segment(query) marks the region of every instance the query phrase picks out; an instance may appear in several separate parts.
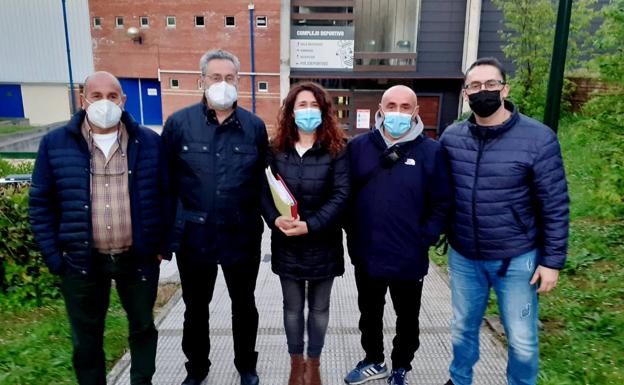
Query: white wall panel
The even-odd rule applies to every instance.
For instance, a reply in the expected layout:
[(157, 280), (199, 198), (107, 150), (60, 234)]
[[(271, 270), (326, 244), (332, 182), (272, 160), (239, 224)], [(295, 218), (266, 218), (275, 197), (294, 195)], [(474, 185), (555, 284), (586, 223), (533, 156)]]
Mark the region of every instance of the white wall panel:
[[(69, 83), (69, 78), (61, 0), (0, 0), (0, 82), (11, 83)], [(73, 74), (74, 82), (80, 83), (94, 70), (90, 30), (90, 22), (88, 6), (88, 0), (67, 0), (66, 2)]]

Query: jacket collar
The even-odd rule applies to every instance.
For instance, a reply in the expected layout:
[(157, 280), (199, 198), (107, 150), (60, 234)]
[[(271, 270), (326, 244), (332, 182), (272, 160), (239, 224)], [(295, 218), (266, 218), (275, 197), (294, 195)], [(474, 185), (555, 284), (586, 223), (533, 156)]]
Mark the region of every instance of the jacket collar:
[[(72, 134), (81, 136), (81, 127), (86, 116), (86, 111), (82, 109), (73, 115), (71, 119), (65, 127), (68, 132)], [(139, 125), (134, 119), (127, 111), (122, 111), (121, 122), (125, 125), (127, 133), (130, 138), (134, 137), (138, 133)]]
[(469, 129), (474, 136), (481, 139), (492, 139), (497, 137), (508, 131), (510, 129), (516, 124), (519, 118), (519, 114), (514, 104), (506, 100), (504, 102), (504, 107), (511, 112), (510, 118), (501, 124), (494, 126), (481, 126), (476, 123), (474, 112), (467, 120), (467, 124)]

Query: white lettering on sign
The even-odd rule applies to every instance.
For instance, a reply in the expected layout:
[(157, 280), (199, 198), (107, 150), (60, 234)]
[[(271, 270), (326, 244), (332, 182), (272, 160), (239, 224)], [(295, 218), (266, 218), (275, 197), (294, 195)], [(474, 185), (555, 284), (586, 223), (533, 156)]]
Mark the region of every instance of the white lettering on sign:
[(324, 37), (341, 37), (345, 36), (345, 31), (335, 31), (303, 30), (298, 30), (297, 32), (296, 30), (296, 35), (302, 37), (313, 37), (317, 36)]

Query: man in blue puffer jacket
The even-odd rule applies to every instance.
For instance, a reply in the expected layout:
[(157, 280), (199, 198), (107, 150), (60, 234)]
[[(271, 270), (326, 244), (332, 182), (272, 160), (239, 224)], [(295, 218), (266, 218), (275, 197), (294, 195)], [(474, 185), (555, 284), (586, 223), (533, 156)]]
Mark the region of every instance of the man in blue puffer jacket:
[(453, 356), (448, 384), (467, 385), (472, 383), (472, 368), (479, 358), (479, 330), (491, 288), (495, 290), (508, 343), (508, 383), (515, 385), (535, 384), (538, 372), (538, 293), (546, 293), (553, 289), (566, 259), (569, 221), (569, 198), (560, 147), (555, 133), (544, 125), (519, 113), (512, 103), (505, 100), (509, 92), (505, 72), (499, 61), (493, 58), (478, 59), (467, 71), (463, 93), (473, 112), (467, 120), (450, 126), (443, 134), (441, 141), (449, 156), (455, 191), (455, 204), (449, 232), (449, 266), (451, 282), (453, 312), (452, 333)]
[(117, 290), (128, 316), (131, 357), (131, 385), (150, 384), (155, 368), (157, 334), (152, 313), (157, 291), (160, 260), (166, 255), (164, 238), (169, 202), (169, 184), (167, 166), (161, 141), (158, 134), (136, 123), (128, 112), (122, 111), (126, 99), (118, 80), (108, 72), (98, 72), (87, 77), (81, 99), (83, 108), (66, 125), (47, 134), (41, 141), (30, 188), (30, 220), (33, 232), (49, 270), (61, 276), (61, 288), (72, 330), (73, 350), (73, 364), (79, 384), (106, 385), (106, 374), (103, 340), (105, 319), (110, 297), (111, 279), (115, 279)]

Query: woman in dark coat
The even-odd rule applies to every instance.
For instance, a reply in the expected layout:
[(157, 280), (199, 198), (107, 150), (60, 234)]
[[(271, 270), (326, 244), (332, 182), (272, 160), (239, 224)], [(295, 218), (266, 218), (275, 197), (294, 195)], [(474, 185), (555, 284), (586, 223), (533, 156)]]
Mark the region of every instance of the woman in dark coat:
[[(342, 232), (339, 219), (347, 202), (350, 189), (348, 163), (345, 153), (346, 140), (334, 114), (330, 96), (322, 87), (313, 83), (303, 83), (294, 86), (288, 94), (280, 111), (277, 130), (268, 159), (272, 171), (281, 177), (297, 202), (298, 214), (296, 218), (280, 215), (267, 188), (263, 198), (264, 217), (272, 230), (272, 269), (280, 278), (283, 293), (284, 313), (284, 322), (291, 362), (289, 385), (320, 385), (319, 359), (323, 346), (329, 318), (329, 302), (334, 277), (342, 275), (344, 271)], [(304, 360), (304, 308), (307, 291), (308, 307), (307, 331), (308, 335), (307, 360)]]

